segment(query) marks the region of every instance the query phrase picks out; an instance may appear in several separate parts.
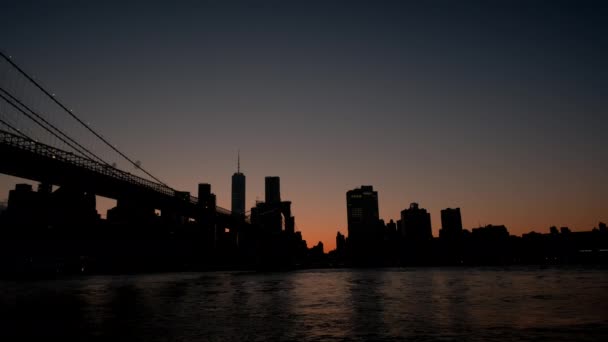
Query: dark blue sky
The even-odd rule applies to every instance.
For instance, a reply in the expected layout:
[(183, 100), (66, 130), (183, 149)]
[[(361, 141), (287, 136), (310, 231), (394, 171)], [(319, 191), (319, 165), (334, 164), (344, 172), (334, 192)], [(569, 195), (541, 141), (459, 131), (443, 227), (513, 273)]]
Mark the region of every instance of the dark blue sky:
[[(332, 247), (336, 230), (346, 231), (345, 191), (366, 183), (379, 189), (381, 217), (398, 219), (399, 211), (415, 200), (431, 211), (435, 235), (440, 226), (439, 209), (460, 206), (466, 228), (489, 223), (506, 224), (513, 233), (548, 229), (549, 225), (568, 225), (575, 229), (589, 229), (600, 220), (608, 220), (608, 149), (608, 29), (608, 5), (601, 1), (255, 1), (138, 2), (125, 5), (119, 2), (5, 1), (0, 6), (0, 48), (39, 79), (103, 134), (171, 186), (195, 192), (197, 182), (211, 182), (220, 204), (229, 208), (230, 175), (234, 172), (237, 148), (242, 151), (242, 167), (248, 178), (247, 207), (251, 207), (257, 197), (263, 198), (263, 176), (281, 175), (284, 198), (292, 200), (298, 228), (313, 242), (320, 239)], [(15, 179), (1, 178), (2, 189), (8, 189)]]

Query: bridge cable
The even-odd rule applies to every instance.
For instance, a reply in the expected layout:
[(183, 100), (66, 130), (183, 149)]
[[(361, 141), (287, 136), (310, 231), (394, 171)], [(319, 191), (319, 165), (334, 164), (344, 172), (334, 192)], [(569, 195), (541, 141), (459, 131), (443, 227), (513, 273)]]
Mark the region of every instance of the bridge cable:
[(91, 157), (97, 160), (103, 164), (110, 165), (110, 164), (80, 144), (72, 138), (48, 121), (43, 117), (35, 112), (30, 108), (22, 102), (0, 86), (0, 91), (11, 98), (12, 100), (20, 105), (43, 122), (50, 127), (77, 146), (80, 148), (78, 149), (73, 146), (68, 144), (72, 148), (80, 153), (84, 156)]
[(113, 150), (129, 162), (134, 166), (156, 181), (174, 191), (176, 191), (154, 176), (119, 150), (102, 136), (90, 127), (67, 108), (65, 106), (46, 90), (30, 76), (18, 66), (6, 55), (0, 51), (0, 56), (2, 57), (17, 70), (27, 79), (46, 95), (67, 113), (88, 130)]
[[(86, 155), (83, 152), (60, 136), (41, 123), (31, 115), (27, 113), (20, 108), (15, 104), (5, 97), (4, 95), (0, 94), (0, 98), (7, 102), (8, 103), (24, 115), (26, 116), (37, 124), (45, 130), (60, 140), (68, 146), (75, 150), (83, 155)], [(108, 165), (105, 161), (102, 160), (102, 162)]]
[(34, 141), (36, 141), (35, 140), (28, 136), (20, 130), (16, 128), (6, 121), (1, 118), (0, 119), (0, 124), (2, 124), (6, 126), (16, 132), (16, 133), (24, 138)]

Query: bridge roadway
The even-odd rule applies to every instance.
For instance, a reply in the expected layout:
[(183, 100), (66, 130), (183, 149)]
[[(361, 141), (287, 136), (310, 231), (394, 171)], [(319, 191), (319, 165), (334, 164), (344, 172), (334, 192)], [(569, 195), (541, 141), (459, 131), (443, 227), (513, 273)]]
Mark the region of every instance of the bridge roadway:
[[(156, 209), (167, 210), (178, 215), (190, 218), (197, 218), (202, 209), (198, 204), (198, 199), (183, 192), (177, 191), (165, 185), (153, 182), (113, 167), (51, 146), (36, 142), (31, 139), (0, 130), (0, 173), (60, 186), (70, 186), (105, 197), (118, 200), (125, 199), (131, 201), (136, 200), (147, 206), (152, 206)], [(238, 225), (238, 219), (232, 215), (230, 211), (220, 207), (216, 207), (216, 219), (228, 227)]]

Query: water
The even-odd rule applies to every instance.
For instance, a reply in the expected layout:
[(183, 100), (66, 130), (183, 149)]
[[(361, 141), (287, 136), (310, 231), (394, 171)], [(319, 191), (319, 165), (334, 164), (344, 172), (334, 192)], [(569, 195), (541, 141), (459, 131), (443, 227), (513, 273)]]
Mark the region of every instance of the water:
[(337, 340), (484, 341), (608, 341), (608, 272), (599, 269), (559, 268), (551, 269), (527, 268), (505, 269), (461, 268), (447, 269), (423, 269), (351, 270), (309, 270), (285, 273), (245, 273), (239, 272), (193, 273), (82, 277), (43, 281), (0, 281), (0, 341), (23, 339), (158, 341), (264, 341), (268, 340), (327, 341)]

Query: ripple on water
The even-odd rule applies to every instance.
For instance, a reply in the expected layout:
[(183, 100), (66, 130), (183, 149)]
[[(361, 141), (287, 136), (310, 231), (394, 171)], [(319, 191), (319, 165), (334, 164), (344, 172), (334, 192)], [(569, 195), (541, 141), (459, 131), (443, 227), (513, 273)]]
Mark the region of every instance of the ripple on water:
[(264, 341), (268, 340), (329, 341), (347, 340), (360, 341), (406, 340), (425, 341), (523, 341), (540, 340), (563, 341), (591, 341), (608, 340), (608, 278), (602, 270), (576, 269), (420, 269), (363, 270), (317, 270), (267, 274), (230, 272), (170, 274), (76, 278), (34, 282), (0, 281), (0, 340), (4, 341), (27, 338), (73, 340), (218, 341)]

